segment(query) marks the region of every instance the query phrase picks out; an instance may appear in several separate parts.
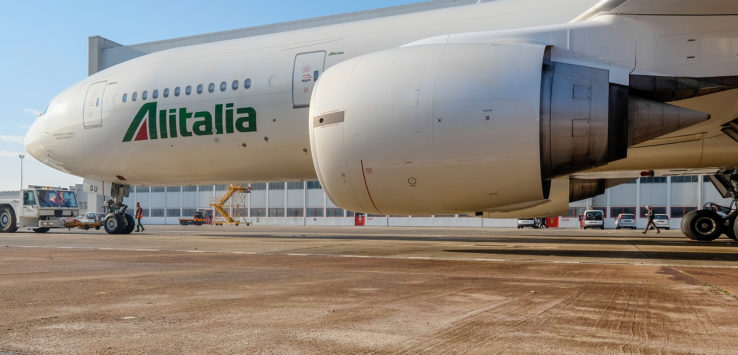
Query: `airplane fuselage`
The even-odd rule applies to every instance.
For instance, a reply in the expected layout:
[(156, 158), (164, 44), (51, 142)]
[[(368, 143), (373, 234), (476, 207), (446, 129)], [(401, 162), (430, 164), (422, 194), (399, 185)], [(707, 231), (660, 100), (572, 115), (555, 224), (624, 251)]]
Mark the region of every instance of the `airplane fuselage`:
[(171, 49), (139, 57), (94, 74), (63, 92), (51, 102), (47, 112), (37, 120), (27, 137), (28, 151), (39, 160), (60, 170), (99, 181), (115, 181), (120, 183), (160, 185), (315, 179), (316, 175), (311, 156), (308, 135), (308, 106), (313, 85), (325, 69), (352, 57), (445, 33), (489, 30), (522, 26), (538, 26), (566, 21), (590, 5), (592, 1), (569, 1), (551, 5), (541, 1), (532, 1), (533, 10), (520, 12), (512, 1), (487, 3), (326, 26)]

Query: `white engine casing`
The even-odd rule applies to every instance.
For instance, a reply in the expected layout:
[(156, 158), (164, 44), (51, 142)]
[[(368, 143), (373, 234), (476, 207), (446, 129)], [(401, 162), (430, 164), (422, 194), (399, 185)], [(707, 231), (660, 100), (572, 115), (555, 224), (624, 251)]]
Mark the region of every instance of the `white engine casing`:
[(311, 100), (309, 130), (313, 161), (320, 181), (325, 191), (336, 204), (348, 210), (382, 214), (428, 214), (459, 213), (491, 210), (499, 207), (544, 200), (540, 159), (540, 96), (544, 45), (509, 44), (440, 44), (403, 47), (365, 55), (340, 63), (326, 71), (316, 84)]

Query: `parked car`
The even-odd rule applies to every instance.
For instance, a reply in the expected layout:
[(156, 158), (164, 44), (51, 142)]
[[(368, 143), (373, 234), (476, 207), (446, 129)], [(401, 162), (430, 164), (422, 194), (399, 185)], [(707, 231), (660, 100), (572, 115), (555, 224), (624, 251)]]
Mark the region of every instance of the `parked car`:
[(637, 227), (636, 226), (635, 215), (630, 213), (622, 213), (618, 215), (616, 222), (616, 229), (627, 228), (633, 229), (634, 231)]
[(669, 230), (670, 228), (670, 223), (669, 216), (666, 214), (654, 214), (654, 223), (658, 228), (663, 229)]
[(583, 229), (591, 228), (595, 228), (604, 229), (604, 212), (601, 210), (586, 210), (584, 214), (584, 221)]

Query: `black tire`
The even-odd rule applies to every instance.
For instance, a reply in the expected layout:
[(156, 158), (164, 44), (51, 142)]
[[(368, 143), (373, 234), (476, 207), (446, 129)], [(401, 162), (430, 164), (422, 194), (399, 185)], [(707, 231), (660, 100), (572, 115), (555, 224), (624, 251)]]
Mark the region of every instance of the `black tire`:
[(125, 223), (122, 216), (115, 214), (109, 214), (104, 220), (104, 227), (105, 231), (109, 234), (120, 234), (124, 227)]
[(718, 238), (723, 231), (722, 224), (723, 223), (722, 218), (715, 212), (711, 210), (699, 210), (695, 211), (691, 211), (684, 216), (681, 227), (683, 233), (689, 238), (693, 240), (704, 241), (711, 241)]
[(98, 230), (100, 229), (100, 226), (96, 226), (95, 229)]
[(11, 233), (16, 232), (17, 228), (17, 223), (15, 214), (13, 208), (7, 205), (3, 205), (5, 206), (0, 207), (0, 233)]
[(49, 231), (51, 229), (46, 227), (42, 227), (40, 228), (36, 228), (32, 230), (36, 233), (45, 233)]
[(736, 218), (736, 214), (731, 214), (733, 215), (729, 215), (727, 220), (724, 226), (724, 231), (723, 231), (726, 235), (727, 237), (733, 240), (738, 240), (737, 236), (736, 223), (735, 224)]
[(122, 230), (121, 234), (131, 234), (133, 231), (135, 227), (135, 220), (132, 216), (128, 214), (124, 214), (125, 218), (126, 225), (125, 226)]

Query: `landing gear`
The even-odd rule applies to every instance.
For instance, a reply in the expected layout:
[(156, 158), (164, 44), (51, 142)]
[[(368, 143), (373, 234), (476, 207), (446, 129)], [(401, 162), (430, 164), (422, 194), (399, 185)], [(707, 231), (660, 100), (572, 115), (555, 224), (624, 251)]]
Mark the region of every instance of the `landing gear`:
[(109, 234), (130, 234), (135, 227), (135, 222), (132, 216), (125, 213), (128, 206), (123, 203), (123, 199), (129, 195), (131, 186), (113, 183), (111, 190), (111, 195), (112, 199), (107, 201), (107, 206), (110, 213), (104, 218), (103, 223), (105, 231)]
[(717, 212), (710, 210), (705, 209), (701, 210), (691, 211), (684, 216), (681, 223), (682, 230), (687, 237), (693, 240), (704, 241), (711, 241), (718, 238), (724, 230), (720, 227), (723, 222), (722, 217)]
[(683, 233), (689, 238), (693, 240), (704, 241), (711, 241), (717, 239), (720, 235), (724, 234), (729, 238), (737, 241), (738, 227), (735, 222), (738, 215), (736, 208), (736, 201), (738, 201), (738, 168), (734, 168), (709, 177), (711, 181), (724, 198), (732, 198), (731, 206), (723, 206), (710, 202), (704, 205), (703, 209), (692, 211), (683, 216), (680, 227)]

